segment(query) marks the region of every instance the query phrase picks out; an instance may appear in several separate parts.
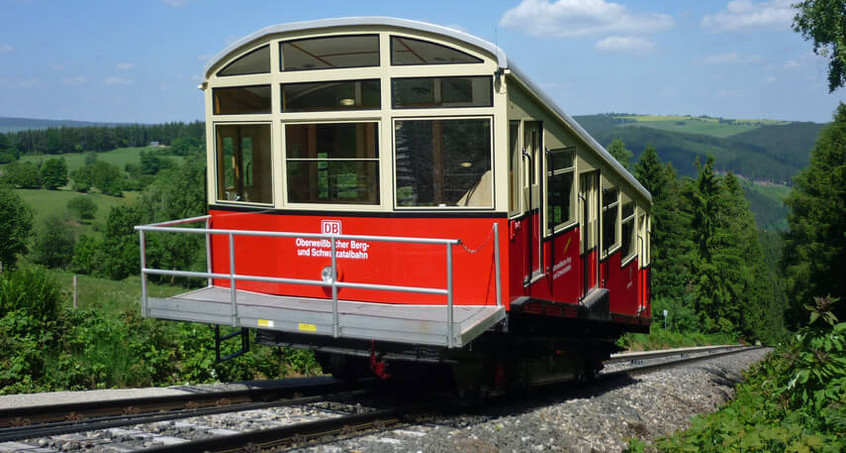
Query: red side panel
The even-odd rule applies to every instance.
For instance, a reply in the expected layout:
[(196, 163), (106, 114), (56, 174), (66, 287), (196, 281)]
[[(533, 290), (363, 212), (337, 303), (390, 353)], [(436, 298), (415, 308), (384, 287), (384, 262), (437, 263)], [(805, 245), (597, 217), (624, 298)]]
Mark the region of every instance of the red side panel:
[[(494, 222), (499, 223), (501, 260), (508, 262), (506, 219), (484, 218), (353, 217), (248, 213), (211, 210), (213, 229), (222, 229), (321, 233), (325, 229), (339, 234), (455, 239), (461, 239), (467, 250), (461, 245), (453, 246), (453, 269), (454, 303), (458, 305), (496, 305), (494, 254), (492, 227)], [(337, 241), (339, 280), (347, 282), (446, 289), (447, 279), (446, 245), (437, 245), (366, 241)], [(240, 275), (252, 275), (315, 280), (321, 280), (321, 271), (331, 264), (330, 241), (304, 237), (298, 238), (282, 238), (235, 236), (235, 272)], [(411, 304), (445, 304), (447, 296), (344, 288), (339, 290), (339, 297), (349, 300)], [(332, 297), (330, 291), (324, 287), (258, 282), (238, 281), (238, 289), (274, 294), (324, 298)], [(215, 235), (212, 246), (213, 269), (219, 273), (230, 273), (228, 235)], [(229, 279), (216, 279), (215, 285), (229, 287)], [(503, 267), (503, 294), (507, 294), (506, 273)]]

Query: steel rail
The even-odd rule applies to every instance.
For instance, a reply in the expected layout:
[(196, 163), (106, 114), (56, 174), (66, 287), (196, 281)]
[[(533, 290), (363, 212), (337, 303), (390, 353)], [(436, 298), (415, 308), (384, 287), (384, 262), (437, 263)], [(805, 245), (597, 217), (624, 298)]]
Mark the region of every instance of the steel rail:
[(681, 365), (708, 360), (719, 357), (765, 348), (767, 346), (749, 346), (745, 347), (741, 347), (693, 356), (687, 356), (687, 354), (682, 354), (684, 358), (653, 364), (643, 365), (612, 372), (603, 373), (599, 375), (599, 380), (608, 380), (624, 376), (641, 374), (656, 371), (667, 368), (672, 368)]
[(646, 360), (660, 358), (671, 357), (677, 355), (704, 353), (712, 353), (725, 350), (740, 349), (748, 347), (741, 345), (716, 345), (714, 346), (692, 347), (652, 351), (643, 351), (612, 354), (609, 359), (604, 361), (605, 364), (629, 361)]

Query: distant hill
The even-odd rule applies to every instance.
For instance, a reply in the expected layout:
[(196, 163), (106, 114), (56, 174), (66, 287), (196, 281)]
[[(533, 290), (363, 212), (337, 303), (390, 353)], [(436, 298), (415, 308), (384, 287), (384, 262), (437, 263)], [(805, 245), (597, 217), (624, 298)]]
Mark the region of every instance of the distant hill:
[(662, 160), (671, 162), (680, 174), (692, 177), (696, 171), (694, 163), (698, 156), (703, 161), (708, 154), (713, 154), (716, 160), (716, 168), (721, 171), (731, 171), (752, 180), (780, 183), (789, 183), (798, 172), (806, 166), (817, 135), (824, 124), (805, 122), (790, 122), (770, 120), (735, 120), (705, 117), (603, 114), (599, 115), (577, 116), (576, 120), (603, 145), (607, 146), (616, 138), (621, 138), (637, 158), (648, 144), (653, 144)]
[(0, 117), (0, 133), (5, 133), (14, 132), (31, 129), (46, 129), (50, 127), (63, 127), (61, 126), (74, 127), (101, 126), (114, 126), (122, 124), (120, 123), (91, 122), (68, 120), (53, 120), (25, 118), (7, 117)]

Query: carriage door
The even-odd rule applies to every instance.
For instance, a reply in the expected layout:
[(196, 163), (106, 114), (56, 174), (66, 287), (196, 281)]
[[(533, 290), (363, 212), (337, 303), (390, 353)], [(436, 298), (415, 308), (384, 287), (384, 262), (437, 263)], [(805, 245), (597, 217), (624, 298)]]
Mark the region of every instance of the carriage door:
[(579, 187), (580, 221), (580, 249), (583, 281), (582, 290), (582, 297), (585, 297), (590, 290), (598, 286), (598, 239), (599, 235), (598, 208), (598, 172), (594, 171), (581, 174)]
[(543, 273), (543, 246), (542, 242), (543, 232), (543, 216), (540, 210), (544, 205), (541, 199), (542, 193), (540, 186), (542, 166), (542, 124), (538, 122), (532, 122), (526, 121), (524, 125), (523, 158), (523, 188), (527, 214), (526, 219), (528, 231), (526, 248), (527, 258), (527, 268), (524, 283), (529, 284)]

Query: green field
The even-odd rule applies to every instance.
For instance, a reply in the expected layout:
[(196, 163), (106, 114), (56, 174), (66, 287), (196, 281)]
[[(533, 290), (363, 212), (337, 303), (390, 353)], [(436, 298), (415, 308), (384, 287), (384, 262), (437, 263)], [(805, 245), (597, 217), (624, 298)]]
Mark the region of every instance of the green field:
[(759, 228), (770, 231), (787, 231), (788, 227), (787, 220), (788, 210), (784, 202), (792, 190), (789, 186), (774, 184), (765, 184), (746, 181), (741, 179), (741, 183), (743, 187), (751, 209), (755, 216), (756, 222)]
[(787, 122), (772, 120), (722, 120), (718, 118), (704, 117), (697, 117), (686, 115), (622, 115), (615, 118), (627, 121), (622, 126), (634, 124), (667, 131), (694, 134), (698, 134), (722, 138), (729, 137), (757, 129), (763, 126), (782, 125), (788, 124)]
[[(161, 152), (159, 148), (141, 147), (136, 148), (121, 148), (110, 151), (97, 153), (97, 159), (118, 166), (122, 171), (127, 164), (140, 164), (140, 155), (141, 151), (146, 151)], [(70, 173), (84, 165), (85, 153), (68, 153), (70, 154), (52, 155), (23, 155), (20, 159), (21, 162), (31, 162), (35, 164), (53, 157), (64, 157)], [(166, 156), (162, 153), (161, 156), (172, 159), (178, 164), (182, 163), (184, 157), (178, 156)]]
[(125, 191), (123, 197), (116, 197), (95, 193), (82, 194), (74, 191), (66, 190), (24, 189), (15, 189), (15, 191), (33, 211), (35, 226), (50, 214), (67, 212), (67, 204), (69, 200), (78, 196), (92, 197), (98, 207), (95, 217), (92, 223), (80, 225), (82, 233), (88, 233), (93, 231), (93, 223), (104, 224), (111, 207), (127, 205), (138, 199), (140, 193)]

